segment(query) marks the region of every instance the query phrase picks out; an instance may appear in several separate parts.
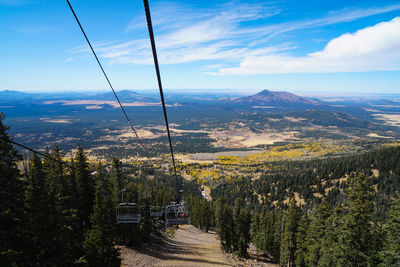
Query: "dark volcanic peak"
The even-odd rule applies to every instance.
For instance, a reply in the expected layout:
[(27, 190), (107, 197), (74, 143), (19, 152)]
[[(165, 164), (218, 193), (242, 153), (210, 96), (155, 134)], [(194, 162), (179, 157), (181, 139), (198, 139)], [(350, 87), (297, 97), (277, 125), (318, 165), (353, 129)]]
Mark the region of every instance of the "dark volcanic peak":
[(310, 105), (315, 105), (319, 103), (308, 98), (299, 96), (292, 93), (287, 92), (283, 92), (264, 90), (255, 95), (244, 97), (238, 98), (233, 101), (239, 103), (253, 105), (287, 105), (291, 104)]

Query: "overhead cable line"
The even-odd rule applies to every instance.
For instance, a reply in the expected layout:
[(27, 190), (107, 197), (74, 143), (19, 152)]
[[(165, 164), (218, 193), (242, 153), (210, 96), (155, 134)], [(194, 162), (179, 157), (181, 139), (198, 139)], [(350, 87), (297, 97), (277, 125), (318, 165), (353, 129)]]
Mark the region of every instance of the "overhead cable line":
[(137, 132), (133, 126), (133, 125), (124, 108), (118, 96), (115, 91), (113, 86), (110, 81), (101, 63), (84, 30), (74, 10), (69, 1), (70, 0), (66, 0), (67, 3), (70, 9), (74, 16), (76, 21), (88, 44), (100, 68), (102, 72), (118, 103), (125, 116), (126, 120), (127, 120), (130, 127), (138, 141), (138, 142), (149, 161), (151, 161), (142, 142), (137, 133)]
[[(169, 144), (171, 155), (173, 166), (174, 173), (177, 180), (178, 180), (176, 169), (174, 154), (171, 139), (167, 114), (162, 85), (157, 54), (154, 36), (151, 18), (150, 10), (148, 0), (143, 0), (146, 16), (147, 23), (149, 34), (151, 45), (155, 68), (157, 77), (158, 85), (161, 99), (164, 117), (165, 122), (167, 131)], [(182, 190), (182, 183), (180, 189)]]
[(50, 156), (33, 149), (26, 146), (22, 144), (16, 142), (10, 139), (4, 138), (6, 137), (1, 136), (0, 138), (6, 142), (8, 142), (20, 147), (21, 147), (32, 152), (42, 156), (48, 159), (58, 163), (66, 166), (74, 170), (78, 170), (76, 168), (70, 165), (63, 161), (61, 161)]

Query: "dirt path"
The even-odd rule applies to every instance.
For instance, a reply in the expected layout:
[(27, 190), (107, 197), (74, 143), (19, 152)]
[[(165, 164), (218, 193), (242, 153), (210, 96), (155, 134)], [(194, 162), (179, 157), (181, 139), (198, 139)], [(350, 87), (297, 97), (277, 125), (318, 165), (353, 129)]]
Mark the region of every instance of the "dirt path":
[(233, 266), (227, 254), (226, 254), (221, 251), (219, 242), (216, 238), (214, 233), (205, 233), (190, 225), (184, 225), (179, 228), (172, 239), (168, 239), (164, 245), (155, 245), (151, 247), (135, 250), (128, 248), (123, 248), (121, 252), (122, 260), (122, 266)]

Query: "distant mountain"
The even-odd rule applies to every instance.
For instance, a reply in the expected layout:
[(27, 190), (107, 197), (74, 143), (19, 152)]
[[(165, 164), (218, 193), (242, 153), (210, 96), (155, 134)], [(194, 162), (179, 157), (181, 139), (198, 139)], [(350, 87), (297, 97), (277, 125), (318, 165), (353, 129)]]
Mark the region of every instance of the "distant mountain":
[(316, 101), (287, 92), (279, 92), (275, 91), (263, 90), (255, 95), (243, 97), (238, 98), (231, 100), (232, 102), (246, 105), (263, 106), (279, 106), (300, 105), (319, 105), (320, 103)]
[[(21, 100), (25, 101), (32, 100), (52, 100), (56, 99), (63, 100), (101, 100), (114, 101), (115, 99), (113, 92), (100, 93), (80, 92), (55, 92), (41, 93), (23, 92), (11, 90), (0, 91), (0, 102), (11, 101), (16, 101)], [(116, 92), (120, 100), (124, 102), (142, 101), (146, 102), (155, 101), (156, 99), (151, 96), (140, 94), (136, 92), (129, 90), (122, 90)]]
[(3, 90), (5, 91), (0, 91), (0, 100), (17, 100), (21, 99), (30, 98), (31, 96), (31, 94), (23, 92), (12, 90)]
[[(116, 92), (118, 96), (120, 99), (125, 101), (128, 100), (136, 100), (139, 98), (143, 97), (144, 96), (140, 94), (133, 91), (127, 90), (122, 90)], [(86, 96), (91, 98), (89, 99), (104, 100), (114, 100), (115, 98), (114, 94), (111, 90), (110, 92), (102, 93), (97, 94), (88, 96)]]
[[(138, 93), (130, 90), (122, 90), (116, 92), (119, 99), (123, 102), (131, 102), (136, 101), (151, 102), (158, 101), (155, 97)], [(110, 91), (110, 92), (92, 95), (90, 96), (86, 96), (86, 99), (101, 100), (107, 100), (111, 101), (115, 100), (115, 98), (114, 93)]]

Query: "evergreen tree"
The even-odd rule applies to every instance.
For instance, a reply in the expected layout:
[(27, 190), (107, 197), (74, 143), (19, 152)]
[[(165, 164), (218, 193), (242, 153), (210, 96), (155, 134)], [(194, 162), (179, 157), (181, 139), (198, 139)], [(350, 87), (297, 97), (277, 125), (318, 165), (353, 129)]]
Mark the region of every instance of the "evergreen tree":
[(280, 213), (276, 210), (268, 212), (266, 208), (263, 208), (262, 213), (255, 217), (253, 224), (253, 237), (253, 243), (258, 249), (262, 251), (264, 255), (270, 257), (272, 262), (277, 262), (279, 258), (280, 246), (280, 238), (281, 240), (280, 232), (281, 224)]
[(307, 236), (310, 222), (307, 213), (304, 213), (299, 223), (297, 230), (296, 241), (297, 247), (295, 253), (295, 266), (300, 267), (311, 266), (307, 264), (306, 265), (305, 256), (306, 258), (307, 245), (305, 241)]
[(22, 159), (15, 148), (8, 141), (11, 139), (7, 133), (9, 127), (3, 125), (4, 114), (0, 113), (0, 262), (5, 266), (14, 266), (20, 264), (24, 261), (22, 252), (25, 244), (24, 235), (25, 230), (23, 226), (24, 190), (24, 185), (20, 178), (20, 173), (17, 167), (17, 162)]
[(290, 267), (295, 265), (295, 252), (297, 248), (297, 242), (296, 237), (298, 229), (298, 225), (301, 215), (301, 210), (296, 204), (295, 200), (291, 199), (288, 211), (286, 213), (284, 221), (285, 225), (284, 231), (282, 237), (281, 250), (280, 254), (281, 256), (280, 261), (280, 265)]
[(125, 188), (126, 186), (127, 180), (125, 175), (122, 169), (122, 165), (121, 161), (117, 158), (113, 158), (112, 162), (111, 171), (111, 180), (113, 184), (113, 192), (114, 204), (116, 204), (120, 202), (120, 198), (121, 190)]
[(321, 204), (319, 204), (313, 217), (310, 226), (307, 236), (303, 240), (306, 251), (305, 257), (305, 261), (308, 266), (317, 266), (319, 261), (321, 257), (321, 240), (323, 239), (326, 232), (326, 227), (327, 227), (326, 223), (331, 213), (331, 209), (328, 200), (324, 199)]
[(199, 202), (200, 216), (200, 229), (201, 229), (206, 232), (208, 232), (210, 226), (212, 213), (211, 210), (209, 201), (203, 198), (201, 198)]
[(93, 213), (90, 217), (91, 221), (91, 228), (88, 232), (85, 239), (84, 246), (85, 255), (89, 266), (103, 266), (107, 267), (112, 266), (120, 266), (121, 262), (119, 256), (119, 252), (115, 247), (113, 233), (115, 232), (114, 211), (115, 210), (112, 199), (112, 185), (110, 179), (106, 173), (103, 166), (99, 165), (97, 169), (97, 181)]
[(94, 190), (94, 182), (93, 178), (90, 173), (89, 169), (89, 165), (87, 157), (81, 146), (78, 145), (76, 155), (74, 161), (74, 165), (76, 169), (75, 173), (76, 177), (76, 181), (78, 205), (78, 214), (80, 221), (81, 233), (83, 233), (89, 228), (90, 224), (90, 216), (93, 212)]
[(342, 224), (339, 235), (339, 241), (341, 253), (339, 264), (343, 266), (367, 266), (377, 264), (374, 261), (378, 252), (377, 250), (379, 246), (378, 241), (377, 234), (375, 230), (373, 216), (374, 208), (373, 201), (375, 193), (370, 181), (372, 177), (362, 174), (357, 175), (352, 175), (348, 181), (349, 185), (346, 194), (345, 209), (346, 213), (343, 217)]
[[(322, 240), (320, 240), (321, 245), (319, 254), (320, 258), (318, 262), (314, 263), (318, 266), (328, 267), (335, 266), (343, 266), (339, 264), (341, 253), (339, 239), (340, 228), (342, 225), (342, 218), (344, 211), (343, 207), (339, 204), (328, 218), (325, 223), (325, 232), (323, 236)], [(315, 259), (310, 257), (309, 258), (310, 254), (308, 254), (306, 260)], [(310, 250), (307, 251), (310, 252)]]
[(221, 244), (222, 249), (226, 252), (232, 252), (233, 242), (234, 229), (232, 209), (228, 206), (224, 204), (224, 203), (221, 197), (217, 200), (216, 209), (216, 214), (215, 214), (217, 230), (217, 234), (219, 237)]
[(241, 202), (239, 198), (237, 198), (234, 203), (233, 210), (233, 216), (234, 226), (232, 234), (231, 232), (232, 238), (232, 244), (233, 252), (238, 253), (239, 251), (239, 240), (241, 237), (241, 231), (240, 227), (241, 221)]
[(241, 210), (240, 211), (238, 219), (236, 221), (236, 226), (235, 224), (236, 229), (235, 234), (239, 237), (234, 240), (238, 243), (235, 245), (236, 249), (236, 254), (240, 257), (248, 257), (248, 255), (247, 251), (250, 241), (250, 233), (251, 219), (251, 215), (250, 211), (246, 208)]
[(71, 197), (69, 194), (71, 191), (64, 165), (60, 163), (62, 160), (62, 153), (56, 144), (51, 152), (46, 151), (47, 156), (56, 160), (56, 161), (44, 157), (43, 168), (43, 172), (46, 176), (46, 187), (48, 190), (49, 206), (48, 211), (47, 228), (48, 234), (50, 237), (50, 242), (48, 245), (48, 252), (51, 256), (48, 260), (50, 265), (65, 266), (71, 265), (81, 253), (80, 247), (81, 247), (80, 235), (77, 234), (76, 229), (77, 229), (76, 210), (71, 207)]
[(148, 187), (146, 185), (141, 191), (142, 193), (140, 197), (140, 203), (139, 201), (141, 208), (141, 218), (139, 226), (139, 235), (137, 239), (137, 247), (142, 246), (143, 243), (147, 241), (153, 230), (153, 221), (151, 217), (150, 216), (150, 209), (152, 201), (151, 201)]
[(273, 261), (275, 262), (279, 262), (280, 256), (280, 250), (282, 237), (284, 229), (283, 226), (284, 226), (283, 221), (283, 213), (281, 212), (275, 212), (274, 215), (273, 219), (274, 225), (273, 224), (274, 229), (273, 236), (273, 240), (270, 245), (271, 247), (271, 256)]
[(385, 225), (385, 240), (383, 249), (380, 253), (381, 258), (382, 262), (380, 266), (400, 266), (400, 200), (398, 197), (394, 202), (389, 212), (387, 221)]
[(27, 177), (26, 200), (26, 213), (28, 220), (28, 237), (30, 241), (28, 252), (30, 255), (30, 265), (36, 265), (45, 266), (49, 264), (48, 262), (51, 257), (48, 253), (51, 251), (50, 244), (52, 243), (51, 239), (52, 235), (49, 234), (48, 229), (43, 226), (47, 225), (49, 213), (51, 213), (49, 205), (50, 201), (46, 180), (43, 172), (41, 159), (35, 154), (33, 155)]

